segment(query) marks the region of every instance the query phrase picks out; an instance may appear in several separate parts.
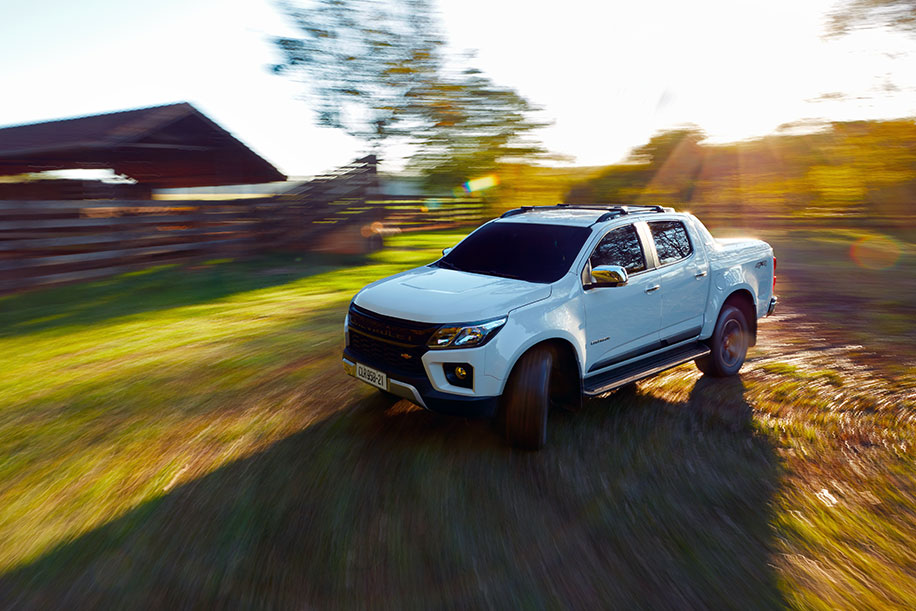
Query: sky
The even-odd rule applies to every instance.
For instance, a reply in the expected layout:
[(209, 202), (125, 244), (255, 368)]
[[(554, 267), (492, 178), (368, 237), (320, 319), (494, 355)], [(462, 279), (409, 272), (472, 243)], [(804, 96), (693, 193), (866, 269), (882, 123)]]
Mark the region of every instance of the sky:
[[(474, 64), (499, 84), (514, 88), (536, 105), (553, 124), (539, 133), (548, 148), (576, 165), (604, 165), (617, 162), (659, 130), (689, 123), (704, 129), (714, 143), (762, 136), (789, 122), (814, 119), (845, 120), (916, 116), (916, 38), (881, 30), (861, 31), (845, 37), (825, 39), (825, 16), (836, 0), (714, 0), (629, 2), (585, 0), (440, 0), (442, 28), (454, 51), (475, 50)], [(316, 127), (302, 84), (270, 73), (266, 67), (279, 59), (268, 41), (271, 36), (292, 33), (273, 0), (81, 0), (46, 0), (34, 3), (0, 0), (0, 127), (188, 100), (289, 176), (309, 176), (331, 170), (366, 152), (363, 144), (335, 130)]]

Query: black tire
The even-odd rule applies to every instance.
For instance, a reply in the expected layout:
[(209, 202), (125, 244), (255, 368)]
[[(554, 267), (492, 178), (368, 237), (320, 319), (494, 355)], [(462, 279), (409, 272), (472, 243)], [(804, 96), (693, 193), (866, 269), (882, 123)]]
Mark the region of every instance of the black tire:
[(551, 375), (557, 355), (555, 350), (548, 346), (536, 346), (521, 357), (512, 372), (504, 393), (503, 417), (505, 422), (507, 440), (513, 446), (530, 450), (539, 450), (546, 442), (547, 421), (551, 398)]
[(750, 341), (750, 334), (747, 321), (741, 310), (734, 306), (726, 305), (719, 314), (713, 334), (708, 343), (711, 350), (710, 354), (695, 360), (697, 367), (705, 374), (717, 377), (727, 377), (737, 374), (745, 360)]

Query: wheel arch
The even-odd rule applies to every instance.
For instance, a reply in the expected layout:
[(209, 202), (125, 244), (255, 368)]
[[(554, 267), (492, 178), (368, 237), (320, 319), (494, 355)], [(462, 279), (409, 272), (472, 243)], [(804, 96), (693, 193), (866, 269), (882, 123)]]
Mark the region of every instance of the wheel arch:
[(505, 388), (518, 363), (524, 355), (540, 347), (552, 347), (558, 352), (561, 371), (571, 376), (574, 381), (573, 387), (570, 391), (569, 403), (574, 409), (581, 406), (582, 396), (582, 365), (580, 361), (579, 354), (571, 340), (561, 337), (550, 337), (536, 342), (522, 350), (515, 356), (504, 382), (502, 392), (505, 392)]
[(733, 306), (739, 309), (744, 316), (749, 327), (750, 335), (749, 346), (755, 346), (757, 338), (757, 315), (755, 301), (751, 292), (745, 288), (739, 288), (731, 293), (725, 300), (719, 311), (719, 315), (726, 306)]

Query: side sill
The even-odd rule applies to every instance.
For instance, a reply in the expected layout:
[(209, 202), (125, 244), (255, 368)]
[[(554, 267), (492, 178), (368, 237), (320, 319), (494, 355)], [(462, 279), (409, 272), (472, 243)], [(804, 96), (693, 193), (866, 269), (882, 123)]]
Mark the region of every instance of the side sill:
[(699, 341), (667, 350), (660, 353), (651, 355), (622, 367), (606, 372), (588, 377), (584, 381), (584, 393), (588, 396), (596, 396), (632, 382), (648, 377), (665, 370), (706, 355), (710, 353), (709, 347)]

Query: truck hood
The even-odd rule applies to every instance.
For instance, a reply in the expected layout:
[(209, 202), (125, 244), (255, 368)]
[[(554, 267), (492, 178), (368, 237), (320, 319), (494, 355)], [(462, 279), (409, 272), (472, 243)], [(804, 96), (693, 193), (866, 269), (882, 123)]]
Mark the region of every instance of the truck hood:
[(550, 285), (531, 283), (520, 280), (503, 278), (432, 267), (421, 267), (377, 281), (364, 288), (354, 299), (356, 305), (380, 314), (413, 321), (445, 324), (450, 323), (471, 322), (504, 316), (511, 310), (549, 297), (551, 290)]

